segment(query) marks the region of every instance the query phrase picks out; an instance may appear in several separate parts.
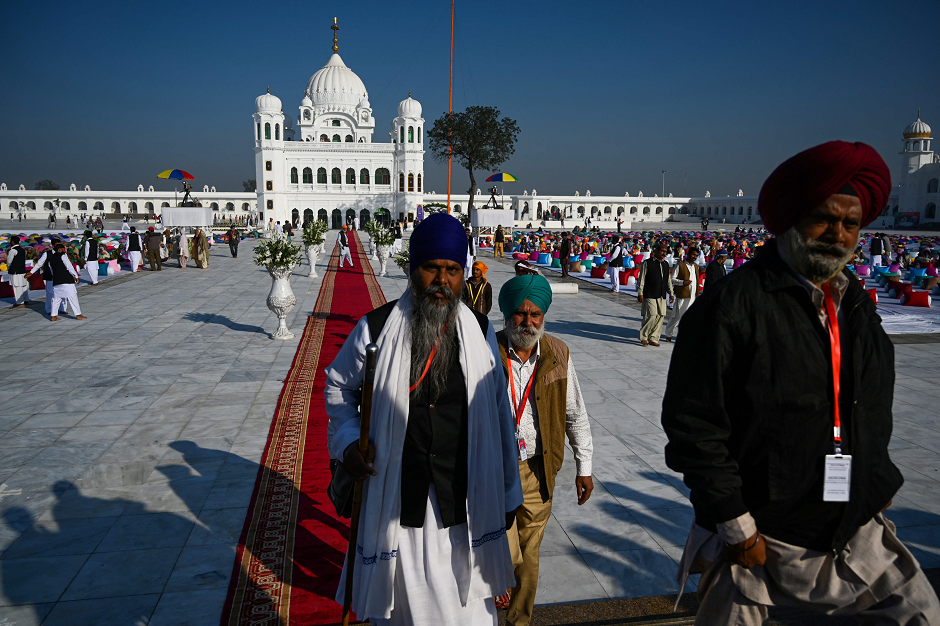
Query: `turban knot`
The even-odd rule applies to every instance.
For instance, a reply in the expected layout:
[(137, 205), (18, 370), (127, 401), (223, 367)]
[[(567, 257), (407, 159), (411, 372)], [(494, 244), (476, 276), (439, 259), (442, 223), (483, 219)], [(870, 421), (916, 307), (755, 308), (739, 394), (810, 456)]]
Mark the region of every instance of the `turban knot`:
[(509, 319), (525, 300), (528, 300), (540, 308), (543, 314), (547, 314), (552, 301), (552, 293), (550, 285), (546, 278), (540, 275), (524, 275), (514, 277), (505, 283), (501, 288), (498, 299), (499, 308), (505, 319)]
[(871, 146), (858, 142), (830, 141), (797, 154), (778, 166), (766, 180), (759, 194), (758, 211), (767, 229), (776, 236), (787, 231), (833, 194), (846, 193), (859, 197), (862, 208), (862, 226), (869, 225), (885, 207), (891, 188), (890, 171), (882, 158)]
[(414, 230), (410, 240), (410, 267), (412, 272), (429, 260), (442, 259), (453, 261), (459, 264), (462, 268), (466, 267), (468, 252), (468, 240), (464, 228), (458, 220), (452, 216), (445, 213), (435, 213), (422, 221)]

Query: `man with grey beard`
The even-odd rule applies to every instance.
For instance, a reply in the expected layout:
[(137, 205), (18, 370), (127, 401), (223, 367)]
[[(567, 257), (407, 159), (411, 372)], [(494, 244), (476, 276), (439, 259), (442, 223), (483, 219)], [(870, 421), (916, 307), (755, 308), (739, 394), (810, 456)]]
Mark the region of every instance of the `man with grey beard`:
[(577, 469), (575, 483), (577, 501), (580, 506), (588, 500), (593, 490), (592, 471), (593, 446), (589, 420), (576, 373), (567, 345), (556, 337), (546, 334), (544, 324), (552, 299), (551, 286), (542, 275), (519, 275), (506, 282), (500, 292), (498, 302), (505, 321), (505, 328), (496, 335), (515, 419), (519, 470), (525, 502), (516, 510), (516, 524), (508, 532), (516, 578), (516, 586), (497, 599), (498, 607), (508, 607), (507, 626), (528, 626), (532, 616), (539, 576), (539, 549), (551, 512), (555, 480), (564, 460), (566, 434), (571, 445)]
[[(683, 474), (696, 515), (680, 565), (678, 579), (684, 584), (688, 574), (701, 573), (697, 625), (758, 625), (768, 618), (768, 605), (797, 607), (827, 614), (856, 615), (863, 624), (940, 625), (940, 603), (914, 557), (897, 536), (885, 512), (904, 479), (889, 457), (894, 381), (894, 352), (872, 301), (845, 266), (856, 248), (861, 228), (875, 219), (885, 207), (891, 187), (888, 167), (871, 146), (834, 141), (806, 150), (780, 165), (763, 184), (757, 207), (768, 230), (775, 235), (758, 256), (709, 288), (684, 316), (669, 370), (661, 420), (668, 439), (665, 452), (667, 466)], [(709, 354), (708, 367), (699, 367), (700, 355)]]
[[(468, 242), (461, 224), (454, 217), (438, 212), (416, 227), (410, 241), (411, 284), (401, 298), (369, 313), (358, 324), (327, 371), (325, 398), (329, 422), (327, 443), (332, 458), (340, 460), (350, 477), (365, 479), (358, 536), (351, 539), (354, 558), (352, 608), (358, 617), (374, 624), (496, 625), (495, 597), (514, 584), (511, 553), (506, 533), (515, 520), (515, 510), (522, 502), (512, 417), (493, 327), (486, 318), (460, 302)], [(368, 454), (359, 453), (359, 401), (366, 347), (372, 341), (378, 346)], [(345, 587), (345, 569), (335, 600), (342, 603)]]

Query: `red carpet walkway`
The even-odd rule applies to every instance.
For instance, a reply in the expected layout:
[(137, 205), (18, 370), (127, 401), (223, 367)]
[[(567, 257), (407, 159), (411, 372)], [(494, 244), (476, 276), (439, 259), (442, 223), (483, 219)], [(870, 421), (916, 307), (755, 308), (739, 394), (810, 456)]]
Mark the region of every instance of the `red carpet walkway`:
[(348, 540), (348, 521), (337, 518), (325, 491), (330, 481), (329, 456), (326, 446), (327, 422), (323, 394), (325, 381), (324, 368), (330, 364), (359, 319), (369, 311), (386, 302), (356, 234), (352, 233), (350, 245), (355, 267), (338, 268), (339, 248), (333, 250), (314, 310), (308, 321), (280, 396), (240, 542), (222, 621), (227, 626), (310, 625), (339, 623), (342, 609), (333, 600), (340, 576)]

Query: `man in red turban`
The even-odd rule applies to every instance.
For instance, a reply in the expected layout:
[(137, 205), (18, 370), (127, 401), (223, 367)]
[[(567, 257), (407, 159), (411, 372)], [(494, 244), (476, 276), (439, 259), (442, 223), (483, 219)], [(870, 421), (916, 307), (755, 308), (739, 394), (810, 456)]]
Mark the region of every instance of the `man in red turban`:
[[(865, 622), (891, 624), (940, 624), (940, 603), (913, 555), (899, 539), (885, 512), (904, 480), (889, 456), (895, 371), (893, 346), (882, 328), (875, 305), (845, 266), (854, 253), (861, 228), (873, 220), (885, 206), (890, 189), (890, 172), (881, 158), (869, 145), (833, 141), (807, 150), (782, 163), (763, 184), (758, 209), (769, 231), (776, 235), (756, 257), (710, 287), (683, 317), (669, 372), (662, 413), (668, 467), (683, 474), (696, 515), (679, 569), (681, 581), (690, 573), (703, 573), (697, 589), (701, 604), (695, 624), (762, 624), (768, 617), (767, 605), (794, 606), (823, 613), (856, 614)], [(701, 354), (711, 355), (708, 368), (699, 367)]]

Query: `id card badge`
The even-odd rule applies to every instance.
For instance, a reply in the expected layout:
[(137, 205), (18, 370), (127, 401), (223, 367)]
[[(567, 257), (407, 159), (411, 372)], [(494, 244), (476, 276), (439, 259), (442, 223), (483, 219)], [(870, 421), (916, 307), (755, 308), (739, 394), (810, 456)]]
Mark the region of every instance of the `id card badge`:
[(516, 432), (516, 436), (518, 447), (519, 453), (519, 457), (521, 461), (526, 461), (528, 457), (524, 438), (521, 433), (521, 432), (518, 428)]
[(848, 502), (850, 493), (851, 467), (852, 455), (826, 455), (824, 470), (824, 486), (823, 501), (828, 502)]

